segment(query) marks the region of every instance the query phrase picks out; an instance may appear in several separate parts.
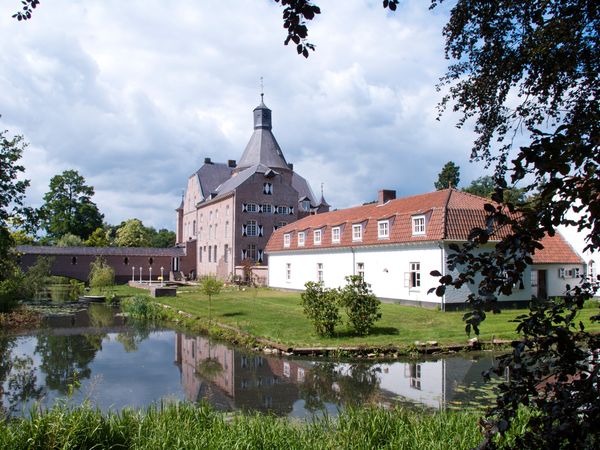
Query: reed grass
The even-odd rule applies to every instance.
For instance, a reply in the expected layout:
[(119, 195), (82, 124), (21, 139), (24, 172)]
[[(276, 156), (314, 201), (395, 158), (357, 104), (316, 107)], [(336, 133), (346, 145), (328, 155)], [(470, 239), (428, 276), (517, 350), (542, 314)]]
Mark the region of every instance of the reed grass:
[(28, 416), (0, 424), (0, 448), (15, 449), (206, 449), (381, 449), (465, 449), (475, 447), (481, 439), (477, 424), (477, 414), (461, 412), (428, 413), (404, 409), (387, 410), (376, 408), (361, 408), (344, 411), (336, 418), (326, 416), (305, 421), (254, 414), (236, 414), (232, 416), (221, 413), (204, 404), (196, 405), (182, 403), (151, 407), (142, 411), (125, 409), (120, 412), (103, 413), (86, 405), (75, 407), (58, 405), (47, 411), (31, 410)]

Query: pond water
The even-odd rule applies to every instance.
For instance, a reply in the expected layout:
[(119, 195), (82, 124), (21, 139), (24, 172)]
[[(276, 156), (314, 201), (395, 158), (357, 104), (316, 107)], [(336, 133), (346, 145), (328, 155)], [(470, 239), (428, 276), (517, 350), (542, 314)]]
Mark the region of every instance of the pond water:
[(102, 305), (90, 306), (54, 316), (48, 320), (48, 328), (39, 333), (17, 336), (0, 336), (0, 392), (3, 414), (18, 415), (26, 411), (36, 402), (47, 408), (59, 400), (77, 404), (87, 400), (102, 410), (118, 410), (125, 407), (144, 407), (154, 403), (185, 400), (193, 402), (206, 401), (221, 411), (249, 410), (274, 413), (281, 416), (304, 417), (325, 412), (334, 415), (348, 405), (371, 404), (390, 406), (401, 404), (436, 409), (475, 407), (489, 403), (490, 386), (483, 383), (481, 373), (493, 364), (494, 354), (484, 353), (379, 362), (363, 360), (335, 361), (321, 359), (291, 358), (259, 354), (212, 341), (203, 336), (191, 335), (167, 329), (149, 328), (127, 322), (115, 309)]

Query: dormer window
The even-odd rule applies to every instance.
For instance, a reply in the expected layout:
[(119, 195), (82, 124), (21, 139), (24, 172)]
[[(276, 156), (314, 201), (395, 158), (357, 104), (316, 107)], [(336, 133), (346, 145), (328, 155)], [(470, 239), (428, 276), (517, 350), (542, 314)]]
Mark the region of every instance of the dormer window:
[(318, 229), (320, 230), (314, 230), (314, 244), (317, 245), (321, 245), (322, 237), (322, 230)]
[(309, 200), (303, 200), (301, 204), (304, 211), (309, 211), (311, 206)]
[(378, 221), (378, 238), (381, 239), (389, 239), (389, 221), (387, 220), (381, 220), (383, 221)]
[(425, 235), (426, 233), (426, 226), (425, 217), (424, 215), (421, 215), (417, 216), (413, 216), (412, 219), (412, 234), (415, 235)]
[(305, 244), (305, 232), (298, 232), (298, 246), (304, 246)]
[(331, 240), (332, 238), (332, 243), (340, 243), (341, 231), (340, 227), (333, 227), (331, 231), (332, 235)]
[(284, 234), (283, 239), (284, 237), (283, 245), (285, 248), (289, 248), (290, 246), (291, 240), (291, 236), (288, 232), (287, 234)]
[(362, 241), (362, 225), (360, 224), (356, 224), (352, 226), (352, 240), (355, 241)]

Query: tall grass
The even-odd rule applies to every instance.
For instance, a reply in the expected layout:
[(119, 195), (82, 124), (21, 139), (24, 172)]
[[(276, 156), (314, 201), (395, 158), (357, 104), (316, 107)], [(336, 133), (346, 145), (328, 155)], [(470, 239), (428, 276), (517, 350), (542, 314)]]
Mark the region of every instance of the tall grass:
[(475, 447), (481, 438), (477, 425), (477, 415), (469, 413), (441, 413), (431, 414), (401, 409), (391, 410), (365, 408), (345, 411), (336, 419), (328, 417), (316, 418), (311, 421), (302, 421), (271, 416), (238, 414), (232, 417), (215, 411), (208, 405), (172, 404), (148, 408), (144, 411), (124, 410), (118, 413), (104, 414), (85, 405), (70, 410), (65, 404), (57, 406), (46, 412), (32, 410), (29, 417), (0, 424), (0, 448), (21, 449), (78, 449), (82, 448), (115, 449), (175, 449), (180, 448), (241, 449), (393, 449), (466, 449)]

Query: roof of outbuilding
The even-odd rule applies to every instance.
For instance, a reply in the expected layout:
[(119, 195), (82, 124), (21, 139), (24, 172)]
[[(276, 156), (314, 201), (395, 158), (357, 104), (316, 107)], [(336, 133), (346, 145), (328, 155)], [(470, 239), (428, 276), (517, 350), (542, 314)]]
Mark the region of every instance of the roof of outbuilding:
[(156, 257), (161, 256), (175, 257), (186, 256), (185, 248), (179, 247), (162, 248), (132, 247), (67, 247), (45, 246), (20, 245), (16, 247), (17, 252), (25, 254), (50, 255), (95, 256), (152, 256)]
[(532, 258), (534, 264), (584, 264), (583, 260), (573, 248), (557, 230), (555, 236), (545, 236), (541, 242), (544, 248), (536, 251)]

